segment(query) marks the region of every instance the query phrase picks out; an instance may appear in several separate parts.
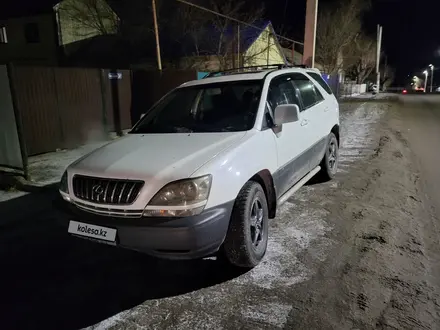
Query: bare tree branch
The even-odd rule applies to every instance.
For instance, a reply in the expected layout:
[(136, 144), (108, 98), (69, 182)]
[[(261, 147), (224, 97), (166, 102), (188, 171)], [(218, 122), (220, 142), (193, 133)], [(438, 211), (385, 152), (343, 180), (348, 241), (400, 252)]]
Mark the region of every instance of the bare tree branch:
[(377, 45), (375, 40), (361, 34), (349, 48), (350, 52), (349, 54), (344, 54), (344, 59), (346, 63), (347, 70), (352, 77), (359, 84), (363, 84), (370, 75), (374, 69), (376, 64), (376, 49)]
[(321, 65), (326, 73), (331, 74), (339, 72), (344, 66), (344, 53), (349, 54), (354, 42), (361, 32), (361, 16), (369, 7), (369, 2), (362, 0), (341, 0), (337, 6), (332, 8), (323, 8), (318, 17), (316, 55), (316, 62)]
[[(208, 14), (200, 9), (184, 5), (180, 5), (176, 18), (172, 25), (172, 31), (167, 35), (174, 35), (174, 39), (179, 42), (187, 53), (183, 64), (184, 68), (196, 68), (206, 70), (221, 70), (230, 68), (235, 66), (239, 63), (246, 63), (253, 57), (260, 55), (259, 53), (265, 51), (259, 49), (257, 53), (239, 59), (238, 50), (243, 55), (244, 49), (240, 49), (243, 44), (242, 35), (243, 30), (249, 28), (240, 26), (240, 33), (238, 24), (226, 18), (215, 15)], [(264, 8), (260, 6), (254, 8), (250, 7), (244, 0), (239, 1), (229, 0), (224, 1), (214, 0), (210, 0), (209, 4), (211, 9), (222, 14), (236, 18), (252, 25), (263, 17)], [(197, 0), (191, 1), (197, 4)]]
[(59, 8), (60, 14), (72, 24), (72, 34), (86, 38), (98, 35), (106, 35), (115, 34), (118, 32), (119, 20), (118, 16), (113, 11), (109, 5), (103, 0), (66, 0), (61, 2)]
[(391, 85), (394, 80), (395, 76), (395, 72), (393, 68), (392, 69), (389, 65), (385, 65), (382, 69), (381, 67), (382, 77), (381, 81), (382, 80), (381, 84), (385, 90)]

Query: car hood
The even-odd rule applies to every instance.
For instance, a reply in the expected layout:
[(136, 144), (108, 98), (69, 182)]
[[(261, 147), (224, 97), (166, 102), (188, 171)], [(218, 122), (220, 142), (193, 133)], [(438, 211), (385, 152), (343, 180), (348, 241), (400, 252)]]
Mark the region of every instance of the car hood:
[(73, 169), (75, 173), (100, 177), (111, 177), (131, 179), (146, 179), (153, 178), (160, 179), (166, 177), (170, 179), (179, 179), (188, 177), (202, 166), (211, 160), (218, 154), (238, 142), (245, 136), (247, 132), (228, 132), (226, 133), (203, 133), (143, 134), (129, 134), (92, 152), (71, 165), (70, 169)]

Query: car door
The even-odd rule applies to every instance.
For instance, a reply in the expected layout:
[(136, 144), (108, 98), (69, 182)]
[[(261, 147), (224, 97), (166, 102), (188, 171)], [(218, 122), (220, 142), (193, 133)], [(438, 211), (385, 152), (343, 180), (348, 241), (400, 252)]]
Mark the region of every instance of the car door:
[(303, 118), (301, 122), (304, 129), (305, 141), (307, 141), (308, 148), (305, 152), (305, 156), (309, 162), (309, 171), (316, 167), (322, 159), (326, 144), (326, 138), (329, 132), (326, 132), (325, 117), (325, 100), (323, 95), (315, 85), (308, 77), (301, 73), (295, 73), (293, 76), (293, 83), (298, 90), (302, 106), (302, 110)]
[(339, 106), (337, 100), (334, 95), (332, 90), (330, 87), (320, 74), (316, 72), (311, 72), (307, 71), (307, 75), (311, 77), (314, 83), (317, 88), (325, 98), (324, 103), (324, 115), (325, 121), (322, 122), (325, 124), (324, 133), (326, 136), (331, 130), (333, 126), (335, 121), (338, 117), (338, 112)]
[[(274, 131), (277, 148), (278, 162), (278, 171), (273, 175), (278, 197), (282, 195), (308, 172), (308, 163), (304, 156), (307, 146), (304, 139), (305, 127), (301, 125), (302, 115), (300, 112), (300, 121), (283, 124), (280, 132)], [(301, 108), (301, 104), (297, 94), (297, 91), (292, 82), (292, 76), (289, 74), (276, 77), (270, 82), (266, 103), (268, 112), (273, 119), (276, 106), (283, 104), (297, 104)]]

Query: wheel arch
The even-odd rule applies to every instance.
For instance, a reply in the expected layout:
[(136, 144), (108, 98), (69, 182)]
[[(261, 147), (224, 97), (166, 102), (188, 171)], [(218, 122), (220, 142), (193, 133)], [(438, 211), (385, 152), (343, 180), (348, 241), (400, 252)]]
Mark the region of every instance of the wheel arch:
[(331, 130), (331, 134), (332, 132), (336, 137), (338, 144), (339, 147), (340, 145), (340, 128), (338, 124), (337, 124), (333, 126)]
[(268, 205), (269, 213), (269, 218), (271, 219), (275, 218), (276, 214), (276, 207), (277, 203), (276, 194), (276, 189), (274, 183), (273, 177), (269, 170), (265, 169), (260, 171), (250, 178), (248, 181), (255, 181), (261, 185), (265, 193)]

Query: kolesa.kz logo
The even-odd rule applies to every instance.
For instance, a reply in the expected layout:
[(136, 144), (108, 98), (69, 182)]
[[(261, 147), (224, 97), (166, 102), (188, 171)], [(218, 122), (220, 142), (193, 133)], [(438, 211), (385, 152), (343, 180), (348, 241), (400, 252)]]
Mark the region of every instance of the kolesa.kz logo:
[(95, 229), (89, 228), (86, 224), (85, 226), (81, 226), (79, 223), (78, 226), (77, 231), (79, 232), (96, 235), (97, 236), (107, 237), (107, 231), (102, 229)]

